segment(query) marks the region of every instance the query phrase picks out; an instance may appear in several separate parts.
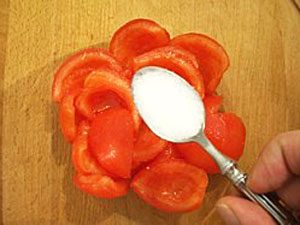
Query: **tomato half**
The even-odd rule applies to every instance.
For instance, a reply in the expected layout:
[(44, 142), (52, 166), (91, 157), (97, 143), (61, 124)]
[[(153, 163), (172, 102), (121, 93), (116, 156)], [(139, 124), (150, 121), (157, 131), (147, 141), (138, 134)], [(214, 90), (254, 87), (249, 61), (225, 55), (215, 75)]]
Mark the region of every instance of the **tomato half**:
[(145, 162), (151, 160), (155, 157), (162, 151), (165, 149), (168, 143), (167, 141), (160, 138), (151, 131), (145, 123), (142, 123), (139, 130), (136, 141), (134, 145), (133, 152), (133, 163), (137, 164), (137, 163), (141, 162)]
[(76, 186), (83, 191), (93, 196), (102, 198), (111, 199), (123, 196), (127, 194), (129, 189), (129, 183), (127, 180), (117, 179), (118, 180), (111, 178), (111, 177), (99, 174), (83, 174), (79, 173), (74, 176), (73, 181)]
[(224, 72), (226, 71), (229, 66), (229, 58), (224, 48), (217, 42), (213, 39), (203, 34), (190, 33), (186, 34), (175, 36), (171, 41), (171, 45), (179, 46), (189, 51), (194, 54), (197, 58), (199, 65), (200, 70), (203, 75), (206, 93), (213, 93), (216, 89), (222, 77)]
[(173, 143), (168, 142), (164, 149), (153, 159), (148, 161), (143, 162), (139, 161), (133, 161), (132, 172), (133, 170), (132, 174), (135, 174), (141, 170), (147, 167), (155, 165), (155, 164), (170, 160), (177, 159), (182, 159), (181, 155), (177, 152), (176, 148), (175, 148)]
[(174, 72), (182, 77), (193, 86), (199, 93), (203, 98), (204, 94), (204, 86), (202, 74), (200, 73), (198, 63), (196, 57), (191, 53), (179, 47), (171, 46), (165, 46), (167, 47), (158, 48), (138, 56), (133, 59), (133, 70), (136, 71), (141, 68), (147, 66), (157, 66), (165, 68)]
[(52, 97), (55, 102), (60, 102), (64, 95), (70, 92), (82, 87), (85, 79), (87, 75), (96, 70), (108, 69), (117, 72), (119, 76), (124, 77), (128, 76), (128, 71), (123, 68), (122, 66), (107, 50), (98, 48), (91, 48), (89, 49), (85, 49), (78, 52), (66, 59), (62, 65), (59, 68), (55, 74), (52, 89)]
[(156, 164), (153, 166), (140, 171), (134, 178), (131, 184), (131, 186), (136, 193), (147, 203), (158, 209), (169, 212), (181, 212), (194, 210), (199, 207), (203, 200), (208, 183), (208, 178), (206, 172), (181, 160), (169, 160)]
[(206, 113), (216, 113), (221, 109), (222, 103), (222, 97), (218, 95), (212, 94), (214, 95), (206, 95), (203, 101), (205, 107)]
[[(245, 136), (246, 132), (245, 127), (241, 119), (232, 113), (216, 113), (214, 114), (207, 114), (206, 123), (205, 134), (218, 150), (229, 157), (235, 160), (239, 159), (243, 152), (245, 141)], [(176, 147), (184, 159), (188, 162), (203, 169), (208, 173), (212, 174), (221, 172), (220, 171), (216, 164), (206, 151), (199, 145), (194, 143), (186, 143), (182, 144), (176, 144)]]
[(182, 159), (181, 155), (178, 152), (173, 143), (168, 143), (168, 144), (162, 152), (153, 160), (149, 166), (152, 166), (159, 163), (171, 160), (178, 159)]
[(84, 174), (99, 174), (108, 175), (108, 173), (100, 167), (100, 166), (91, 154), (88, 148), (88, 134), (90, 127), (89, 123), (87, 121), (83, 121), (79, 124), (78, 129), (78, 133), (72, 145), (72, 161), (76, 171), (79, 173)]
[(78, 90), (77, 90), (65, 96), (62, 100), (59, 110), (59, 115), (60, 123), (63, 135), (68, 141), (72, 142), (76, 135), (77, 131), (77, 125), (79, 121), (83, 118), (79, 113), (78, 114), (74, 105), (75, 98), (77, 97), (80, 91)]
[(79, 112), (91, 120), (100, 112), (109, 108), (116, 107), (121, 107), (126, 108), (130, 111), (135, 124), (135, 128), (138, 129), (140, 122), (140, 118), (138, 113), (133, 102), (130, 85), (128, 81), (119, 77), (114, 73), (110, 71), (103, 71), (96, 71), (88, 75), (84, 83), (84, 89), (78, 97), (76, 101), (76, 106)]
[(91, 151), (97, 160), (104, 169), (116, 176), (124, 178), (129, 178), (130, 176), (132, 164), (132, 156), (134, 137), (134, 126), (132, 118), (130, 113), (128, 110), (120, 108), (112, 108), (99, 113), (91, 123), (91, 126), (88, 138), (89, 146)]
[(113, 55), (119, 60), (123, 62), (128, 65), (130, 65), (133, 58), (134, 57), (141, 54), (156, 48), (164, 46), (168, 44), (170, 40), (170, 37), (168, 32), (158, 24), (156, 22), (146, 19), (137, 19), (129, 22), (124, 25), (117, 30), (114, 34), (110, 42), (109, 48)]

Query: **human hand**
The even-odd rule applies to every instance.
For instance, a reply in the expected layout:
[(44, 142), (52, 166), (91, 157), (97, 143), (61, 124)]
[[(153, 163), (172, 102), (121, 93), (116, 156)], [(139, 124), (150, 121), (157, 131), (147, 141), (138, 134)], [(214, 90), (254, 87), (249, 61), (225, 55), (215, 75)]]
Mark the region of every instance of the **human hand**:
[[(284, 202), (295, 211), (299, 213), (300, 207), (300, 130), (280, 134), (272, 140), (262, 151), (257, 162), (249, 176), (247, 184), (251, 190), (257, 193), (263, 193), (275, 191)], [(269, 214), (256, 204), (240, 197), (236, 196), (228, 196), (220, 199), (217, 204), (217, 210), (228, 225), (274, 225), (276, 224)]]

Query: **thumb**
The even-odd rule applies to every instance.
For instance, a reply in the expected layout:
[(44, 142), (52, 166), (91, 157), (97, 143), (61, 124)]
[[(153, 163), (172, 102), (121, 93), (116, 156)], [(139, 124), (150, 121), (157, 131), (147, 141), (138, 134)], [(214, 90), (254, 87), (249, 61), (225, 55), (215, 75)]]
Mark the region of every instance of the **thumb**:
[(252, 224), (259, 225), (276, 225), (272, 218), (259, 206), (254, 203), (242, 198), (230, 196), (226, 196), (228, 197), (221, 198), (217, 203), (216, 207), (218, 212), (223, 219), (227, 225), (254, 225)]

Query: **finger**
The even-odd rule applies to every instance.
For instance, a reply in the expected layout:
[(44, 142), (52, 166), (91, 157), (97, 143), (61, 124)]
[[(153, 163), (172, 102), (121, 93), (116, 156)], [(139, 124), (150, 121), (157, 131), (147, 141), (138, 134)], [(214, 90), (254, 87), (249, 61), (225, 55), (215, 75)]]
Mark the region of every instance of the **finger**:
[(226, 223), (228, 225), (254, 225), (252, 224), (259, 225), (275, 225), (275, 222), (273, 220), (264, 210), (254, 203), (238, 197), (228, 196), (219, 200), (217, 204), (217, 210), (220, 215)]
[(298, 210), (300, 210), (300, 178), (297, 178), (290, 181), (283, 187), (277, 191), (277, 192), (280, 197), (287, 205), (293, 209)]
[(232, 196), (241, 197), (245, 196), (233, 186), (231, 186), (229, 190), (229, 194)]
[(294, 213), (294, 217), (298, 219), (299, 222), (300, 220), (300, 210), (295, 212)]
[(268, 144), (263, 150), (260, 156), (249, 177), (248, 184), (251, 189), (256, 192), (261, 193), (273, 191), (281, 187), (292, 177), (296, 175), (300, 175), (300, 130), (289, 132), (279, 135)]

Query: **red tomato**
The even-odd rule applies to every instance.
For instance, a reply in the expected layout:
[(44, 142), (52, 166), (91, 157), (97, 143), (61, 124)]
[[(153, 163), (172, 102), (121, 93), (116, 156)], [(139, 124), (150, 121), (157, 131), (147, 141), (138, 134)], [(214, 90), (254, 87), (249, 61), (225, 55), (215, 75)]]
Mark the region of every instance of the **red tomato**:
[(98, 48), (92, 48), (90, 49), (85, 49), (80, 51), (66, 59), (54, 75), (54, 79), (52, 89), (52, 97), (55, 102), (60, 102), (64, 95), (79, 88), (81, 88), (86, 77), (89, 74), (93, 71), (98, 70), (107, 69), (115, 71), (122, 77), (128, 76), (128, 71), (124, 70), (124, 69), (119, 63), (107, 50)]
[(138, 113), (133, 102), (130, 85), (128, 81), (123, 79), (119, 77), (115, 74), (110, 71), (96, 71), (88, 75), (84, 83), (84, 88), (83, 92), (79, 95), (76, 101), (76, 106), (79, 112), (91, 120), (100, 112), (109, 108), (114, 107), (120, 107), (127, 108), (131, 113), (135, 124), (135, 128), (138, 129), (140, 122), (140, 118)]
[(75, 108), (74, 103), (76, 97), (79, 93), (79, 89), (65, 96), (62, 100), (61, 105), (60, 103), (59, 113), (60, 123), (63, 135), (68, 141), (72, 142), (76, 135), (77, 129), (77, 124), (81, 119), (80, 115), (77, 113)]
[(89, 123), (87, 121), (83, 121), (79, 124), (78, 129), (78, 133), (72, 145), (72, 161), (75, 168), (78, 173), (85, 174), (99, 174), (108, 175), (108, 173), (100, 167), (100, 166), (97, 162), (92, 156), (89, 150), (88, 149), (88, 134), (90, 127)]
[(73, 177), (74, 184), (83, 191), (88, 193), (91, 195), (102, 198), (110, 199), (119, 197), (123, 196), (127, 194), (129, 189), (129, 182), (126, 180), (121, 179), (117, 180), (115, 180), (111, 177), (99, 174), (82, 174), (80, 173)]
[(220, 109), (222, 105), (222, 97), (218, 95), (206, 95), (204, 99), (203, 100), (204, 105), (206, 110), (206, 113), (217, 113)]
[(137, 139), (134, 145), (133, 152), (133, 163), (136, 164), (140, 162), (145, 162), (150, 160), (157, 156), (159, 153), (165, 149), (168, 143), (167, 141), (160, 138), (153, 133), (148, 127), (145, 123), (142, 123), (139, 130), (137, 137)]
[[(242, 154), (244, 147), (246, 130), (244, 125), (241, 119), (232, 113), (216, 113), (214, 114), (207, 114), (206, 123), (205, 134), (218, 150), (229, 157), (237, 161)], [(203, 169), (208, 173), (212, 174), (220, 172), (216, 164), (206, 151), (199, 145), (194, 143), (185, 143), (183, 144), (176, 144), (177, 148), (185, 160), (190, 163)]]
[(134, 137), (134, 126), (132, 118), (130, 114), (127, 110), (120, 108), (112, 108), (102, 112), (98, 114), (92, 122), (88, 138), (89, 146), (91, 151), (97, 160), (104, 169), (116, 176), (129, 179), (132, 165), (132, 156)]
[(175, 148), (173, 143), (169, 143), (163, 151), (151, 162), (150, 166), (152, 166), (159, 163), (170, 160), (177, 159), (182, 159), (181, 155), (177, 152), (176, 148)]
[(202, 74), (200, 73), (198, 63), (196, 57), (188, 51), (185, 50), (179, 47), (169, 46), (165, 46), (167, 47), (158, 48), (138, 56), (133, 59), (133, 66), (134, 72), (141, 68), (147, 66), (157, 66), (165, 68), (172, 71), (181, 76), (191, 84), (199, 93), (203, 98), (204, 94), (204, 86)]
[(133, 161), (132, 172), (133, 170), (132, 174), (135, 174), (141, 170), (147, 167), (155, 165), (155, 164), (170, 160), (177, 159), (182, 159), (181, 155), (180, 155), (174, 147), (174, 144), (168, 142), (164, 149), (153, 159), (148, 161), (143, 162)]
[(117, 30), (114, 34), (110, 43), (109, 49), (113, 54), (116, 58), (130, 66), (133, 57), (141, 54), (153, 49), (167, 45), (169, 43), (170, 39), (169, 33), (157, 23), (153, 21), (146, 19), (137, 19), (129, 22), (124, 25)]
[(197, 58), (199, 65), (200, 70), (203, 75), (206, 93), (213, 93), (217, 87), (221, 79), (223, 74), (229, 66), (229, 58), (224, 48), (218, 43), (213, 39), (205, 35), (201, 34), (191, 33), (187, 33), (189, 34), (185, 34), (177, 36), (171, 40), (171, 45), (179, 46), (189, 51), (194, 54)]
[(144, 201), (158, 209), (169, 212), (181, 212), (194, 210), (202, 203), (208, 183), (208, 179), (207, 175), (204, 171), (181, 160), (169, 160), (154, 165), (139, 172), (134, 178), (131, 185), (133, 189)]

